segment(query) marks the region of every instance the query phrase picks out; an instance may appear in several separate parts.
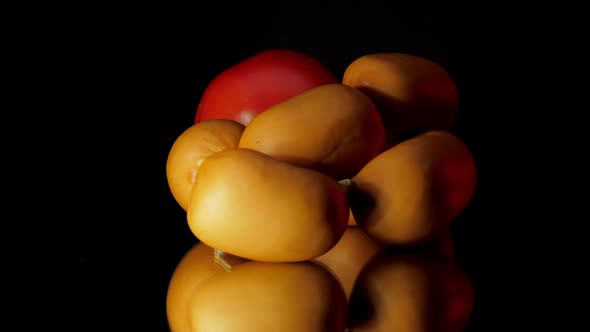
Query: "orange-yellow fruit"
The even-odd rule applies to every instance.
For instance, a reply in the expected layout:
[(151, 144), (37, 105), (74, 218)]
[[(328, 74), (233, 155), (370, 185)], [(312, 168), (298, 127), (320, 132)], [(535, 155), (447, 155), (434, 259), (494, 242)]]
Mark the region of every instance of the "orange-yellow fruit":
[(231, 120), (216, 119), (203, 121), (190, 127), (181, 134), (173, 144), (168, 156), (166, 167), (167, 180), (174, 198), (186, 212), (190, 195), (198, 168), (199, 160), (214, 153), (228, 149), (237, 147), (243, 131), (245, 127), (241, 124)]
[(354, 61), (346, 68), (343, 78), (343, 83), (358, 89), (371, 98), (376, 105), (381, 114), (386, 131), (388, 146), (393, 145), (409, 134), (431, 130), (451, 130), (456, 121), (459, 104), (459, 94), (454, 81), (448, 72), (438, 64), (428, 59), (408, 54), (396, 53), (378, 53), (363, 56)]
[[(189, 300), (195, 290), (196, 290), (211, 277), (219, 273), (225, 273), (226, 271), (222, 266), (214, 261), (214, 249), (202, 243), (197, 243), (185, 254), (177, 266), (170, 280), (167, 293), (166, 304), (166, 310), (169, 328), (173, 332), (188, 332), (192, 331), (189, 324), (188, 317), (188, 308)], [(230, 266), (236, 266), (247, 261), (246, 259), (225, 254), (223, 257)]]
[(466, 207), (474, 194), (476, 183), (476, 168), (474, 160), (467, 146), (456, 136), (444, 131), (430, 131), (407, 140), (382, 153), (367, 164), (352, 180), (352, 184), (349, 188), (351, 210), (358, 225), (370, 235), (383, 242), (395, 245), (407, 245), (416, 244), (427, 240), (448, 226)]
[(338, 180), (351, 177), (366, 163), (383, 150), (385, 142), (384, 129), (380, 116), (373, 103), (366, 95), (351, 87), (340, 84), (325, 84), (311, 89), (271, 107), (252, 120), (245, 130), (239, 143), (239, 147), (252, 149), (295, 165), (320, 171)]
[(343, 332), (346, 322), (347, 302), (341, 287), (333, 276), (319, 265), (308, 262), (292, 263), (275, 263), (249, 262), (238, 266), (229, 273), (216, 275), (194, 293), (190, 301), (188, 316), (192, 332), (210, 331), (221, 332), (253, 332), (270, 331), (293, 332)]
[(339, 242), (328, 252), (314, 260), (322, 264), (336, 276), (343, 288), (348, 298), (349, 297), (357, 277), (364, 266), (370, 260), (383, 249), (384, 245), (370, 237), (358, 227), (348, 227)]
[(388, 331), (405, 332), (461, 332), (468, 322), (474, 306), (474, 288), (469, 276), (452, 260), (436, 255), (404, 254), (400, 255), (387, 255), (379, 256), (369, 263), (359, 276), (351, 297), (349, 326), (353, 331), (366, 332)]
[(200, 166), (190, 200), (187, 216), (190, 229), (196, 237), (210, 246), (228, 253), (254, 260), (270, 262), (283, 262), (302, 261), (318, 257), (333, 247), (340, 239), (347, 225), (349, 209), (345, 192), (336, 181), (323, 174), (313, 170), (297, 167), (285, 162), (276, 160), (259, 152), (247, 149), (238, 148), (217, 153), (205, 159)]

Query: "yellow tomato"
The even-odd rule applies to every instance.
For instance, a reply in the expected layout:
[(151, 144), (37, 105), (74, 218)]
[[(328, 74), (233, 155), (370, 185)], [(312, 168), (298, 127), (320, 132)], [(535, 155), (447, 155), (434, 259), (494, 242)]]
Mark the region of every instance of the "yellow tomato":
[(476, 184), (476, 168), (474, 160), (466, 145), (457, 137), (445, 131), (430, 131), (407, 140), (384, 152), (368, 163), (352, 180), (352, 184), (349, 189), (351, 210), (358, 225), (364, 229), (367, 233), (383, 242), (395, 245), (410, 245), (425, 241), (446, 228), (460, 214), (470, 201), (474, 193)]
[(167, 180), (172, 193), (175, 199), (184, 210), (187, 210), (190, 195), (197, 172), (200, 159), (208, 156), (214, 153), (228, 149), (237, 147), (240, 138), (244, 129), (243, 125), (235, 121), (219, 119), (214, 119), (201, 122), (192, 126), (183, 132), (175, 141), (169, 153), (166, 166)]
[(346, 68), (343, 78), (343, 84), (357, 88), (371, 98), (376, 105), (382, 117), (386, 132), (388, 146), (392, 146), (405, 136), (412, 134), (430, 130), (450, 130), (455, 124), (458, 112), (459, 96), (457, 88), (450, 74), (438, 64), (430, 60), (410, 54), (394, 53), (378, 53), (363, 56), (354, 61)]
[(474, 305), (474, 290), (470, 278), (454, 261), (438, 255), (404, 254), (400, 255), (387, 255), (379, 256), (369, 263), (361, 273), (353, 291), (350, 302), (351, 308), (349, 324), (353, 331), (366, 332), (461, 332), (468, 322)]
[(341, 237), (347, 225), (349, 210), (345, 193), (337, 182), (325, 175), (315, 171), (294, 166), (249, 149), (238, 148), (217, 153), (205, 159), (200, 166), (190, 200), (187, 216), (190, 228), (195, 236), (208, 245), (234, 255), (260, 261), (275, 262), (303, 261), (317, 257), (331, 249)]
[(314, 260), (328, 268), (337, 278), (340, 282), (348, 298), (349, 297), (357, 277), (360, 272), (366, 263), (372, 259), (385, 246), (367, 235), (364, 231), (357, 227), (348, 227), (340, 241), (331, 250)]
[(338, 180), (351, 177), (366, 163), (383, 150), (385, 142), (384, 129), (378, 112), (369, 98), (354, 88), (340, 84), (325, 84), (311, 89), (271, 107), (259, 115), (247, 126), (239, 143), (240, 147), (256, 150), (278, 159), (299, 166), (318, 170)]
[(345, 327), (347, 306), (345, 296), (340, 286), (331, 274), (319, 266), (310, 262), (290, 263), (275, 263), (249, 262), (238, 266), (229, 273), (216, 275), (191, 296), (188, 315), (192, 332), (257, 332), (266, 331), (295, 332), (343, 332)]
[[(188, 303), (192, 293), (207, 280), (218, 273), (226, 273), (225, 268), (214, 261), (214, 249), (202, 243), (197, 243), (185, 254), (177, 266), (170, 280), (167, 293), (166, 304), (166, 310), (169, 327), (172, 332), (191, 332), (188, 319)], [(223, 258), (226, 262), (232, 266), (236, 266), (247, 261), (246, 259), (225, 254)]]

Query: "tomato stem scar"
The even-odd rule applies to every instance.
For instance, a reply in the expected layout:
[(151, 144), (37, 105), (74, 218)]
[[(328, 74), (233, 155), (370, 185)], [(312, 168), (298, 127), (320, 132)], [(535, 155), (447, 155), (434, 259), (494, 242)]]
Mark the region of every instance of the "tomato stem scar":
[(223, 257), (225, 253), (221, 250), (217, 249), (214, 249), (214, 261), (219, 265), (225, 270), (229, 272), (232, 270), (232, 267)]
[(206, 157), (201, 157), (197, 160), (196, 164), (196, 168), (193, 170), (191, 178), (193, 184), (194, 184), (196, 177), (197, 174), (200, 167), (204, 161)]
[(196, 164), (197, 170), (200, 167), (206, 158), (207, 157), (200, 157), (197, 162)]
[(338, 181), (339, 186), (340, 184), (341, 189), (345, 191), (346, 192), (351, 185), (352, 183), (351, 179), (345, 179)]

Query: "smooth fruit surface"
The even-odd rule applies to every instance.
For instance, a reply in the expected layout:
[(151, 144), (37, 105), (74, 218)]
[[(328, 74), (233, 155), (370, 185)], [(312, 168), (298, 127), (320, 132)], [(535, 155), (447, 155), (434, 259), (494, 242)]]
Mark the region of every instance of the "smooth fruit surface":
[(246, 125), (254, 118), (271, 106), (283, 101), (316, 86), (340, 82), (323, 64), (311, 56), (301, 52), (293, 50), (272, 49), (258, 53), (225, 70), (215, 77), (209, 84), (202, 95), (195, 116), (195, 123), (209, 119), (230, 119)]
[[(195, 290), (196, 290), (205, 282), (214, 275), (221, 273), (226, 273), (225, 269), (214, 261), (214, 249), (202, 243), (197, 243), (185, 254), (175, 269), (168, 286), (166, 301), (166, 311), (169, 327), (172, 332), (189, 332), (191, 331), (188, 319), (188, 310), (189, 300)], [(242, 258), (229, 255), (224, 255), (224, 259), (234, 267), (247, 261)]]
[(399, 53), (377, 53), (363, 56), (355, 60), (346, 68), (342, 82), (358, 89), (370, 97), (377, 106), (381, 114), (386, 131), (388, 146), (392, 146), (409, 135), (432, 130), (451, 130), (456, 122), (459, 105), (459, 95), (454, 80), (446, 70), (438, 64), (428, 59), (414, 55)]
[(342, 332), (345, 328), (347, 304), (345, 296), (339, 284), (331, 274), (319, 266), (310, 262), (292, 263), (273, 263), (250, 262), (237, 266), (231, 273), (215, 276), (194, 294), (190, 301), (189, 319), (191, 324), (191, 331), (196, 332), (206, 331), (227, 332), (241, 331), (246, 332), (274, 331), (289, 332)]
[(368, 163), (352, 180), (350, 191), (350, 206), (357, 224), (369, 234), (382, 242), (398, 245), (411, 245), (427, 240), (443, 230), (461, 213), (471, 200), (475, 190), (477, 176), (475, 162), (467, 146), (458, 138), (450, 133), (442, 131), (430, 131), (403, 142), (384, 152)]
[(317, 257), (326, 252), (339, 241), (347, 225), (349, 211), (346, 195), (338, 183), (325, 175), (315, 171), (294, 166), (252, 150), (238, 148), (217, 153), (205, 159), (199, 169), (191, 197), (187, 215), (189, 226), (195, 236), (210, 246), (238, 256), (260, 261), (275, 262), (301, 261)]
[(168, 184), (174, 198), (186, 212), (190, 195), (196, 176), (200, 159), (208, 156), (214, 153), (228, 149), (237, 147), (244, 128), (242, 124), (231, 120), (217, 119), (204, 121), (193, 125), (184, 131), (175, 141), (169, 153), (166, 165), (166, 172)]
[(364, 265), (368, 262), (384, 248), (384, 245), (369, 236), (358, 227), (348, 227), (340, 241), (329, 251), (314, 260), (322, 264), (336, 276), (343, 288), (348, 298), (349, 297), (355, 282)]
[(383, 150), (385, 143), (385, 134), (379, 113), (369, 98), (354, 88), (340, 84), (330, 84), (311, 89), (270, 108), (252, 121), (245, 130), (239, 142), (239, 147), (252, 149), (298, 166), (315, 169), (338, 180), (351, 177), (357, 173), (365, 164)]
[(475, 294), (472, 281), (457, 263), (438, 255), (403, 254), (401, 255), (380, 255), (368, 264), (359, 277), (351, 296), (349, 325), (353, 331), (374, 332), (394, 331), (399, 332), (461, 332), (468, 322), (474, 306)]

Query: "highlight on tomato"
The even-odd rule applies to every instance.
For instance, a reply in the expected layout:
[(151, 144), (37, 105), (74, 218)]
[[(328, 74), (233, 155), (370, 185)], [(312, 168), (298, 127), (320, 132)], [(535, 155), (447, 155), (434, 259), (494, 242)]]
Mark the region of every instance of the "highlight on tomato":
[(210, 119), (227, 119), (236, 121), (246, 125), (256, 116), (268, 108), (314, 87), (332, 83), (340, 83), (333, 73), (317, 59), (300, 51), (284, 49), (269, 49), (256, 54), (228, 68), (216, 76), (209, 84), (202, 95), (195, 116), (195, 123)]

